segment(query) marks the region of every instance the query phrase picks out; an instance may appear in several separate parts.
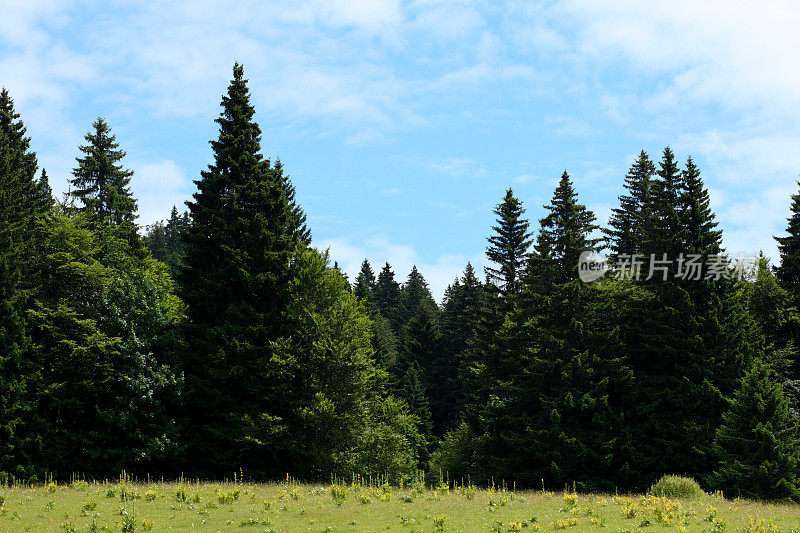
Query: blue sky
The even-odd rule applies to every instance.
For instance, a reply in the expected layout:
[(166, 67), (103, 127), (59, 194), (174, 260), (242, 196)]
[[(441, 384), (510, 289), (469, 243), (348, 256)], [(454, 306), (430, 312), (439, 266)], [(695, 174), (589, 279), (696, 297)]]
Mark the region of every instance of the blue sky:
[(564, 168), (569, 172), (582, 199), (604, 224), (622, 188), (622, 177), (641, 148), (656, 156), (669, 144), (683, 161), (689, 154), (700, 164), (730, 252), (777, 254), (771, 236), (782, 231), (800, 165), (800, 71), (796, 68), (800, 43), (800, 6), (791, 2), (670, 1), (460, 2), (373, 0), (127, 2), (0, 0), (0, 84), (10, 89), (56, 192), (63, 192), (83, 136), (96, 116), (106, 117), (128, 155), (142, 225), (167, 217), (172, 204), (180, 205), (193, 193), (193, 181), (211, 160), (209, 141), (217, 135), (214, 121), (235, 60), (245, 64), (267, 157), (280, 157), (297, 186), (299, 199), (308, 214), (316, 246), (327, 248), (352, 276), (365, 256), (378, 268), (388, 259), (401, 279), (416, 263), (438, 297), (469, 260), (481, 267), (494, 206), (511, 185), (536, 221)]

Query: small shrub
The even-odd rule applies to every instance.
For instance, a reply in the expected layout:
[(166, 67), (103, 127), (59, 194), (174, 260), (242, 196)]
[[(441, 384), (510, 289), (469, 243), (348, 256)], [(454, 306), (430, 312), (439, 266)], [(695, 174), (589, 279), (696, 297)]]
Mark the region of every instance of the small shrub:
[(97, 502), (94, 500), (90, 500), (83, 506), (83, 510), (88, 511), (92, 511), (96, 510), (97, 506)]
[(440, 515), (442, 516), (434, 517), (433, 521), (434, 523), (434, 528), (438, 531), (442, 531), (444, 530), (447, 518), (445, 515)]
[(147, 490), (145, 493), (144, 497), (146, 501), (154, 501), (157, 497), (157, 492), (153, 490)]
[(332, 485), (330, 488), (330, 493), (335, 503), (340, 507), (348, 497), (348, 493), (346, 489), (338, 485)]
[(46, 488), (47, 492), (52, 493), (53, 493), (57, 491), (57, 485), (55, 482), (51, 482), (47, 484)]
[(136, 528), (136, 521), (135, 517), (130, 515), (125, 515), (127, 516), (123, 516), (121, 527), (123, 533), (134, 533)]
[(650, 487), (650, 493), (656, 496), (662, 496), (672, 498), (698, 498), (703, 494), (703, 490), (695, 480), (691, 478), (673, 475), (665, 475)]
[(231, 504), (238, 500), (240, 493), (241, 492), (237, 489), (229, 491), (219, 491), (218, 489), (218, 494), (217, 498), (220, 504)]

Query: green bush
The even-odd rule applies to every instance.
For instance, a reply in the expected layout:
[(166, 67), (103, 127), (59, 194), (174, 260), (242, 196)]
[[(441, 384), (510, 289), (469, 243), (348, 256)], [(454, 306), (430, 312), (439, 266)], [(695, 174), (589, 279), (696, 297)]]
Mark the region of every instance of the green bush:
[(696, 498), (700, 496), (704, 493), (701, 487), (695, 480), (691, 478), (673, 475), (664, 475), (654, 484), (650, 488), (649, 492), (656, 496), (663, 496), (673, 498)]
[(472, 474), (471, 461), (474, 450), (474, 438), (466, 424), (463, 423), (446, 434), (440, 446), (431, 456), (429, 470), (433, 476), (446, 475), (451, 479), (455, 479)]

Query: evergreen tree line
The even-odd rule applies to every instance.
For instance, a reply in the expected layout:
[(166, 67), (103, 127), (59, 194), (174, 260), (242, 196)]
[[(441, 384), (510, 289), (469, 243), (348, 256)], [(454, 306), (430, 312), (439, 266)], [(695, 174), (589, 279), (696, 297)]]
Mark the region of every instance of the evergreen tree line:
[(797, 386), (800, 363), (796, 348), (800, 291), (800, 193), (793, 196), (787, 236), (777, 238), (781, 262), (775, 269), (761, 256), (748, 279), (679, 279), (682, 263), (669, 264), (669, 279), (625, 279), (609, 275), (591, 284), (578, 280), (577, 265), (583, 251), (606, 251), (618, 264), (633, 254), (656, 258), (695, 254), (705, 260), (723, 256), (722, 239), (700, 171), (690, 158), (682, 165), (668, 147), (657, 163), (642, 151), (624, 179), (624, 191), (606, 229), (581, 201), (566, 170), (535, 229), (511, 188), (497, 206), (486, 252), (489, 265), (481, 275), (469, 263), (438, 306), (416, 266), (401, 284), (388, 262), (376, 273), (366, 259), (352, 284), (327, 254), (311, 248), (311, 234), (291, 181), (279, 161), (264, 159), (243, 67), (236, 64), (216, 122), (220, 133), (211, 143), (213, 163), (201, 174), (188, 210), (138, 232), (137, 209), (122, 151), (107, 123), (99, 117), (85, 137), (65, 198), (55, 201), (7, 90), (0, 93), (0, 477), (30, 480), (79, 473), (103, 479), (120, 473), (225, 477), (237, 470), (260, 480), (291, 475), (323, 480), (332, 474), (384, 474), (394, 481), (423, 469), (453, 479), (515, 482), (519, 487), (556, 488), (574, 484), (582, 490), (643, 490), (664, 473), (693, 475), (705, 487), (747, 497), (800, 499)]

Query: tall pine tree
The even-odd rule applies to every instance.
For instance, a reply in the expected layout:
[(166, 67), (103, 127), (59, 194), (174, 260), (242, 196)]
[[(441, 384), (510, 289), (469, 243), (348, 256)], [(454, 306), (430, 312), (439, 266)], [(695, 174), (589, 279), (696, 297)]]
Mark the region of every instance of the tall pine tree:
[[(291, 201), (286, 179), (270, 168), (261, 155), (261, 130), (254, 120), (254, 112), (242, 65), (236, 64), (233, 69), (233, 78), (222, 100), (222, 111), (216, 121), (219, 126), (219, 138), (211, 142), (215, 160), (195, 183), (199, 189), (188, 204), (193, 222), (186, 236), (186, 260), (178, 276), (182, 296), (188, 307), (189, 325), (186, 332), (188, 347), (184, 361), (189, 397), (190, 464), (204, 472), (220, 474), (238, 465), (256, 472), (274, 473), (288, 453), (284, 446), (287, 418), (291, 418), (292, 358), (284, 347), (286, 333), (283, 315), (289, 304), (289, 282), (292, 276), (291, 259), (296, 247), (304, 245), (302, 220)], [(260, 421), (260, 443), (270, 452), (256, 455), (246, 453), (249, 428), (255, 420)]]
[(626, 193), (619, 197), (620, 207), (613, 208), (609, 224), (610, 228), (603, 230), (609, 242), (609, 247), (614, 256), (625, 254), (629, 255), (641, 252), (644, 231), (652, 220), (651, 184), (655, 173), (655, 166), (643, 149), (625, 177), (624, 185)]
[[(83, 155), (77, 158), (77, 165), (73, 171), (73, 178), (69, 181), (72, 187), (71, 194), (74, 198), (81, 202), (83, 210), (91, 215), (95, 228), (103, 235), (104, 247), (109, 248), (116, 248), (112, 239), (117, 239), (123, 243), (123, 252), (140, 258), (143, 254), (143, 247), (137, 233), (137, 203), (131, 192), (130, 183), (133, 172), (124, 168), (122, 161), (126, 154), (120, 147), (107, 122), (101, 116), (93, 122), (91, 131), (86, 134), (85, 139), (87, 143), (79, 148)], [(105, 255), (114, 254), (109, 249)]]
[(488, 238), (489, 246), (486, 253), (487, 257), (496, 266), (486, 267), (487, 279), (500, 290), (500, 294), (504, 297), (512, 296), (518, 292), (520, 274), (525, 265), (531, 243), (531, 235), (529, 231), (529, 222), (523, 216), (525, 212), (522, 202), (515, 197), (512, 188), (508, 188), (503, 200), (494, 211), (497, 217), (496, 224), (493, 228), (495, 234)]
[(776, 270), (776, 275), (781, 283), (793, 294), (796, 299), (800, 297), (800, 193), (796, 193), (791, 196), (790, 214), (786, 231), (787, 235), (780, 237), (773, 237), (777, 241), (780, 258), (780, 264)]

